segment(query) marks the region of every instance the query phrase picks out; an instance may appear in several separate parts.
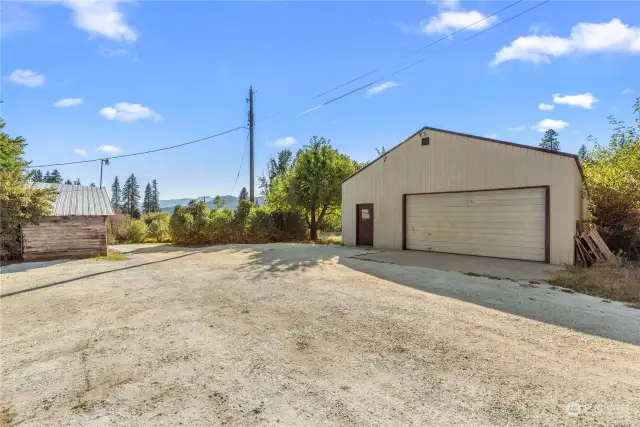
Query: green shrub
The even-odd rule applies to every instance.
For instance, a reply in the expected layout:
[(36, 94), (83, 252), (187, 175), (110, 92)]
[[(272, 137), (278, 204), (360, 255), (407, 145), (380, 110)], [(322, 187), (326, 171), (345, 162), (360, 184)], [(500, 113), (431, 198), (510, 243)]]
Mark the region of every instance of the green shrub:
[(186, 206), (177, 206), (169, 222), (169, 231), (173, 243), (191, 245), (242, 243), (264, 243), (305, 239), (306, 225), (301, 215), (297, 213), (270, 211), (257, 207), (248, 201), (240, 201), (237, 211), (223, 210), (207, 210), (204, 202), (191, 202)]
[(149, 236), (156, 241), (161, 243), (170, 241), (169, 225), (170, 219), (168, 212), (154, 212), (143, 215), (143, 219), (148, 226)]
[(149, 232), (147, 224), (142, 220), (133, 220), (129, 225), (127, 232), (127, 243), (143, 243)]
[(108, 217), (106, 225), (107, 239), (108, 244), (126, 243), (128, 239), (127, 233), (130, 225), (133, 220), (130, 216), (120, 213), (115, 214), (115, 215)]

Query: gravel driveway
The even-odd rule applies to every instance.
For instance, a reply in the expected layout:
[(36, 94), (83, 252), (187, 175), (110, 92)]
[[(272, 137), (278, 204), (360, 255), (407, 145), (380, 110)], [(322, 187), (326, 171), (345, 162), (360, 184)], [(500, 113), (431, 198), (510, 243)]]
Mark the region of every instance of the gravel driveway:
[(408, 274), (414, 280), (422, 271), (424, 281), (487, 286), (520, 286), (456, 273), (385, 264), (351, 258), (363, 251), (343, 247), (273, 244), (183, 250), (169, 247), (136, 249), (125, 262), (71, 261), (35, 268), (23, 264), (18, 272), (2, 274), (1, 325), (2, 388), (0, 425), (41, 426), (139, 426), (143, 425), (228, 426), (265, 425), (303, 426), (452, 425), (634, 425), (640, 417), (640, 346), (604, 338), (433, 293), (397, 284)]

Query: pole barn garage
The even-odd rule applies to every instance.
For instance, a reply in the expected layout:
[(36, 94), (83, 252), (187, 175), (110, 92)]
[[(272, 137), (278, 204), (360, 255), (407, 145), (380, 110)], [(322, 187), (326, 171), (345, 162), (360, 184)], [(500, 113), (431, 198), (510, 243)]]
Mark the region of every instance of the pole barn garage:
[(583, 178), (579, 160), (575, 155), (433, 128), (425, 127), (342, 182), (342, 239), (345, 246), (369, 246), (386, 249), (408, 249), (537, 261), (555, 264), (574, 264), (574, 243), (576, 221), (585, 219), (587, 208), (583, 195)]
[(107, 191), (103, 188), (75, 185), (39, 183), (34, 183), (35, 188), (56, 188), (57, 196), (52, 208), (52, 215), (41, 218), (38, 224), (28, 224), (22, 228), (23, 242), (23, 260), (28, 261), (91, 257), (107, 254), (106, 225), (106, 217), (114, 214)]

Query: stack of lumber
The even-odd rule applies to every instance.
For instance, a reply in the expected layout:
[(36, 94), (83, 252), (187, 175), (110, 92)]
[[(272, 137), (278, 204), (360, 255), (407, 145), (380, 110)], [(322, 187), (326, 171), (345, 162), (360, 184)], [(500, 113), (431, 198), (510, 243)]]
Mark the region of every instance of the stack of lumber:
[(582, 265), (589, 267), (598, 263), (607, 262), (616, 263), (618, 258), (613, 254), (595, 228), (580, 230), (580, 226), (575, 237), (577, 258)]

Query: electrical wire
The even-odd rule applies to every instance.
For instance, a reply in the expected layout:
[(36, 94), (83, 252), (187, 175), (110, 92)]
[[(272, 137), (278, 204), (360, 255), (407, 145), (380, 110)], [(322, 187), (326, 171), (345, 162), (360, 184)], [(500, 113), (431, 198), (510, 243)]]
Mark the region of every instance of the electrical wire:
[(249, 144), (249, 133), (247, 133), (246, 143), (245, 144), (241, 160), (239, 169), (232, 189), (231, 194), (232, 195), (233, 195), (240, 175), (244, 161), (246, 154), (247, 148)]
[(366, 84), (339, 96), (331, 99), (320, 104), (297, 115), (302, 115), (332, 103), (364, 89), (389, 78), (430, 59), (451, 49), (457, 45), (462, 44), (491, 30), (514, 19), (551, 1), (552, 0), (546, 0), (518, 14), (512, 16), (507, 19), (492, 26), (463, 40), (424, 58), (414, 62), (386, 76)]
[[(418, 53), (455, 35), (491, 18), (504, 11), (523, 2), (523, 0), (519, 0), (508, 5), (503, 8), (488, 15), (466, 26), (444, 36), (434, 41), (406, 54), (401, 57), (389, 62), (380, 65), (376, 68), (348, 81), (338, 85), (332, 88), (314, 96), (310, 99), (315, 99), (362, 79), (378, 71), (388, 64), (395, 64)], [(255, 121), (263, 121), (293, 109), (295, 107), (290, 107), (261, 118)], [(357, 92), (363, 88), (359, 88), (353, 92)]]
[(88, 163), (100, 161), (107, 159), (113, 159), (129, 157), (158, 152), (180, 147), (200, 142), (217, 137), (242, 129), (246, 129), (246, 126), (238, 126), (238, 127), (219, 133), (194, 140), (183, 143), (161, 148), (157, 149), (127, 154), (113, 156), (109, 156), (101, 158), (78, 161), (31, 166), (26, 167), (26, 169), (45, 168), (45, 167), (62, 166), (74, 164)]
[[(368, 83), (353, 90), (324, 102), (297, 115), (298, 116), (309, 112), (337, 101), (373, 85), (385, 79), (400, 73), (440, 54), (454, 47), (458, 44), (464, 43), (496, 27), (512, 20), (522, 15), (547, 3), (552, 0), (546, 0), (524, 11), (494, 25), (459, 42), (439, 51), (434, 54), (406, 66), (394, 72), (387, 76)], [(157, 149), (133, 153), (79, 161), (29, 166), (25, 169), (45, 168), (48, 167), (97, 162), (107, 159), (113, 159), (129, 157), (153, 153), (167, 150), (193, 144), (224, 135), (242, 129), (248, 129), (243, 125), (223, 132), (183, 143)], [(484, 21), (511, 7), (522, 2), (524, 0), (519, 0), (473, 23), (409, 53), (398, 59), (390, 63), (396, 63), (444, 40), (479, 23)], [(341, 84), (313, 97), (315, 99), (379, 71), (381, 66), (347, 82)], [(262, 121), (293, 109), (295, 107), (290, 107), (259, 119), (254, 122)], [(246, 154), (246, 146), (243, 154), (242, 163)]]

